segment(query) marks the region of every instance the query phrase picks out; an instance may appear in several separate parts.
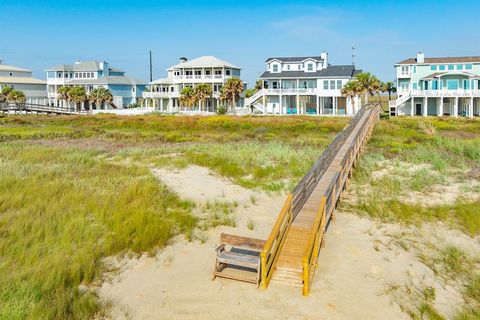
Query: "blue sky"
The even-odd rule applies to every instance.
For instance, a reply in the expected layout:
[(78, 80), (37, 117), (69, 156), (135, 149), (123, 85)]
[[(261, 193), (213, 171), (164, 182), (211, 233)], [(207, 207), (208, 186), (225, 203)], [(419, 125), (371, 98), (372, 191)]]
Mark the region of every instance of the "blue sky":
[(37, 77), (45, 78), (43, 70), (59, 63), (71, 63), (76, 60), (104, 60), (136, 77), (148, 80), (148, 50), (153, 50), (154, 78), (165, 77), (165, 68), (176, 63), (181, 56), (192, 58), (203, 55), (214, 55), (242, 67), (242, 77), (251, 84), (263, 72), (265, 59), (270, 56), (315, 55), (326, 49), (332, 64), (351, 64), (351, 44), (356, 46), (356, 66), (375, 74), (383, 80), (394, 80), (393, 63), (414, 55), (418, 51), (424, 51), (427, 56), (480, 55), (479, 0), (435, 1), (386, 0), (382, 1), (260, 1), (180, 1), (123, 1), (80, 0), (74, 1), (12, 1), (0, 0), (0, 57), (4, 59), (4, 63), (32, 69)]

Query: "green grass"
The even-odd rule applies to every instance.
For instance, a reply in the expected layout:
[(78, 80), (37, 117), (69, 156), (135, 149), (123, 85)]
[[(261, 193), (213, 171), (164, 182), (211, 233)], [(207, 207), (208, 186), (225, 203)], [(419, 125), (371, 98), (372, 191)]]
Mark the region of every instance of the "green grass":
[(164, 246), (172, 236), (181, 232), (190, 233), (196, 225), (196, 219), (189, 213), (188, 206), (162, 185), (144, 168), (133, 166), (123, 166), (96, 159), (97, 151), (51, 148), (11, 143), (0, 144), (0, 238), (0, 319), (86, 319), (102, 309), (93, 290), (79, 290), (80, 285), (89, 285), (100, 276), (103, 269), (101, 258), (127, 251), (138, 252), (154, 252), (155, 248)]
[[(239, 203), (227, 201), (214, 201), (201, 205), (183, 200), (160, 183), (150, 172), (150, 166), (165, 166), (182, 167), (192, 164), (204, 166), (246, 187), (273, 191), (289, 189), (304, 175), (331, 139), (348, 123), (348, 119), (300, 117), (231, 117), (225, 116), (203, 117), (156, 116), (122, 117), (102, 115), (90, 117), (13, 116), (0, 117), (0, 282), (0, 319), (85, 319), (104, 312), (106, 307), (99, 300), (94, 289), (105, 270), (101, 259), (115, 254), (153, 252), (166, 244), (175, 235), (182, 233), (190, 239), (205, 243), (208, 238), (207, 229), (221, 225), (236, 226), (235, 209)], [(257, 199), (253, 197), (249, 200), (255, 205)], [(247, 223), (248, 228), (254, 228), (254, 223)], [(192, 211), (201, 213), (194, 217)]]

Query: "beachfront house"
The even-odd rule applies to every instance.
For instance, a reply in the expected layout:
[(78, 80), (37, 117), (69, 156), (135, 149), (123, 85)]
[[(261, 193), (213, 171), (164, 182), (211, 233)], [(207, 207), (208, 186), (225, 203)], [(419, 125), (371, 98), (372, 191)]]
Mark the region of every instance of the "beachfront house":
[(32, 77), (32, 71), (25, 69), (13, 66), (3, 64), (2, 60), (0, 60), (0, 90), (7, 86), (23, 92), (26, 97), (26, 103), (45, 105), (47, 96), (46, 91), (46, 81), (38, 79)]
[[(113, 103), (101, 107), (108, 108), (125, 108), (133, 104), (139, 103), (147, 81), (140, 80), (126, 75), (124, 71), (110, 66), (107, 62), (91, 61), (84, 62), (78, 61), (73, 64), (63, 64), (47, 69), (47, 92), (49, 105), (60, 106), (65, 106), (69, 103), (59, 98), (58, 89), (64, 86), (80, 86), (84, 87), (87, 95), (96, 88), (103, 88), (107, 89), (112, 93), (113, 99)], [(88, 101), (82, 103), (82, 108), (88, 108)]]
[[(205, 106), (204, 110), (214, 112), (221, 103), (220, 98), (221, 89), (225, 84), (227, 80), (233, 77), (240, 78), (242, 69), (230, 63), (213, 56), (203, 56), (190, 60), (186, 58), (181, 58), (178, 64), (174, 65), (167, 69), (167, 77), (155, 80), (148, 84), (148, 90), (142, 94), (145, 104), (163, 112), (170, 112), (181, 111), (180, 98), (182, 90), (187, 87), (194, 87), (200, 84), (209, 84), (212, 88), (212, 95), (205, 102)], [(243, 105), (243, 97), (237, 101), (237, 106)], [(199, 109), (197, 104), (193, 109)]]
[(447, 115), (456, 117), (461, 116), (473, 117), (480, 115), (480, 56), (462, 57), (443, 57), (431, 58), (425, 57), (424, 53), (420, 52), (415, 57), (404, 60), (395, 64), (397, 81), (397, 99), (390, 102), (390, 115), (429, 116), (440, 116)]
[(354, 65), (329, 65), (328, 54), (324, 52), (317, 56), (291, 57), (273, 57), (266, 60), (267, 69), (260, 77), (262, 88), (251, 97), (245, 100), (245, 104), (255, 111), (265, 114), (299, 114), (322, 115), (353, 115), (360, 109), (360, 100), (359, 96), (352, 98), (342, 96), (341, 90), (346, 83), (354, 78), (362, 70), (357, 70)]

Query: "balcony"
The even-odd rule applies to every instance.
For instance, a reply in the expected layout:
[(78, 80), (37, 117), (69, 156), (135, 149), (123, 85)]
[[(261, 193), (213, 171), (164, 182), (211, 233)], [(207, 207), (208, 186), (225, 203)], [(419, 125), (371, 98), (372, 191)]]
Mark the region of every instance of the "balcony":
[(398, 72), (397, 74), (397, 78), (411, 78), (412, 74), (412, 72), (410, 71), (406, 71), (402, 72)]
[(417, 97), (472, 97), (480, 97), (480, 89), (470, 90), (459, 89), (455, 90), (448, 90), (442, 89), (444, 90), (413, 90), (411, 91), (411, 95)]
[(173, 91), (166, 92), (160, 91), (158, 92), (143, 92), (142, 95), (143, 98), (172, 98), (180, 96), (178, 91)]
[(319, 93), (320, 90), (316, 88), (284, 88), (282, 89), (265, 89), (265, 93), (268, 94), (274, 95), (287, 94), (311, 94), (313, 95)]
[(174, 76), (174, 80), (178, 82), (212, 82), (213, 79), (222, 81), (224, 80), (233, 77), (230, 75), (226, 75), (216, 74), (214, 75), (211, 74), (207, 75), (178, 75)]

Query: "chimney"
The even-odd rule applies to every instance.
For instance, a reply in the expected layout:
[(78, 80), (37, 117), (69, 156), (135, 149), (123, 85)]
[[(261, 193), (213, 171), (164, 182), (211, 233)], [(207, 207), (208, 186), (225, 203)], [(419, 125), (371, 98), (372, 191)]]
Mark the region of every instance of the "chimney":
[(425, 61), (425, 56), (423, 52), (418, 52), (416, 56), (416, 59), (417, 63), (424, 63)]
[(182, 57), (178, 60), (180, 60), (180, 63), (184, 63), (188, 61), (189, 60), (185, 57)]
[(323, 68), (327, 68), (328, 66), (328, 53), (325, 51), (323, 51), (320, 55), (320, 56), (323, 61)]
[(107, 62), (104, 61), (99, 63), (100, 67), (100, 68), (103, 72), (103, 76), (109, 76), (109, 66)]

